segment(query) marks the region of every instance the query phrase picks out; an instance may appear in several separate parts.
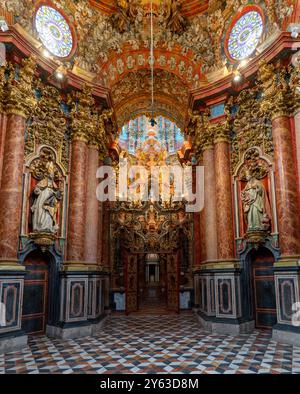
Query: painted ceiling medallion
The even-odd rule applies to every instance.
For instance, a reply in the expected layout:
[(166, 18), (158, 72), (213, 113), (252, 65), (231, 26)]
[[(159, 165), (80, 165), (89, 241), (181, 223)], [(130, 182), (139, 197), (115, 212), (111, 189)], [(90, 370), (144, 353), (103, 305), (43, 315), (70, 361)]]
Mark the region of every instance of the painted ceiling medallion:
[(70, 27), (63, 15), (53, 8), (49, 6), (42, 5), (37, 11), (35, 19), (35, 25), (40, 39), (47, 50), (52, 54), (58, 57), (64, 58), (69, 56), (72, 50), (73, 46), (73, 39)]
[(240, 17), (236, 22), (232, 28), (230, 32), (228, 43), (228, 52), (232, 59), (237, 60), (241, 60), (245, 59), (251, 55), (255, 50), (263, 33), (263, 19), (261, 15), (258, 11), (251, 10)]

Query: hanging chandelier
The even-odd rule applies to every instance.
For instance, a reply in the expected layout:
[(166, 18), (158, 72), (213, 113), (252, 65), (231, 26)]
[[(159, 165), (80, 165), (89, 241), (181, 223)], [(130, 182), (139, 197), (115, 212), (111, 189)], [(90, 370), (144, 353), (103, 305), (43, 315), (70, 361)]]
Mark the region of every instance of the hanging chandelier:
[(150, 57), (151, 77), (151, 116), (150, 123), (153, 128), (157, 123), (155, 120), (154, 113), (154, 39), (153, 18), (153, 0), (151, 0), (151, 12), (150, 21), (151, 29), (150, 38), (151, 36), (150, 45)]

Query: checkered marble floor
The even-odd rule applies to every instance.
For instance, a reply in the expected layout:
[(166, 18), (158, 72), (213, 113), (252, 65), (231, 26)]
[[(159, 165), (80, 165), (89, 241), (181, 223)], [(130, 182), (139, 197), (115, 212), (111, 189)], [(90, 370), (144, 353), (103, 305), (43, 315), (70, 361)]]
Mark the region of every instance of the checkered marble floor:
[(44, 337), (30, 338), (29, 347), (23, 351), (8, 353), (0, 356), (0, 373), (14, 374), (61, 373), (65, 374), (76, 373), (96, 373), (101, 374), (124, 373), (192, 373), (216, 374), (291, 373), (300, 373), (300, 348), (277, 343), (271, 340), (270, 334), (262, 331), (256, 331), (250, 335), (240, 335), (235, 337), (226, 335), (211, 335), (202, 330), (196, 318), (192, 315), (186, 315), (170, 316), (113, 316), (106, 321), (102, 331), (94, 337), (89, 337), (73, 340), (61, 340)]

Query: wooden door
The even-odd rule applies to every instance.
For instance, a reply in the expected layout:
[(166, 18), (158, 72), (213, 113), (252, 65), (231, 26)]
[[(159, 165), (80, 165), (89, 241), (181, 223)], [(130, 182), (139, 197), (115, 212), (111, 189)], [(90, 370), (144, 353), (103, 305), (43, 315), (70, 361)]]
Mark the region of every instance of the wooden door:
[(167, 309), (174, 312), (179, 313), (179, 273), (178, 254), (173, 254), (167, 255), (167, 265), (166, 269), (167, 277)]
[(33, 253), (25, 260), (26, 272), (24, 283), (24, 292), (22, 318), (22, 328), (28, 335), (40, 335), (45, 333), (46, 329), (48, 309), (48, 279), (49, 273), (48, 264), (45, 258), (40, 253)]
[(277, 323), (276, 306), (275, 286), (274, 279), (273, 266), (274, 260), (273, 256), (264, 255), (266, 256), (257, 256), (252, 263), (252, 280), (253, 286), (254, 312), (254, 316), (257, 328), (266, 329), (271, 329), (273, 325)]
[(133, 255), (127, 254), (126, 257), (125, 271), (126, 291), (126, 314), (129, 314), (138, 310), (138, 255)]

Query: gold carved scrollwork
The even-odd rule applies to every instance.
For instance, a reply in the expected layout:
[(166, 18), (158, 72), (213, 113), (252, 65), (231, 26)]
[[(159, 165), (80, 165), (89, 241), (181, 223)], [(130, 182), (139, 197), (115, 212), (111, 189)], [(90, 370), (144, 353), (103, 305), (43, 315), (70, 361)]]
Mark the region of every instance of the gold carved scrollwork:
[(289, 70), (290, 72), (290, 87), (292, 91), (294, 106), (294, 110), (296, 111), (300, 109), (300, 54), (296, 60), (297, 62), (298, 63), (293, 66), (291, 66)]
[(210, 122), (210, 110), (208, 107), (202, 114), (197, 111), (189, 111), (190, 123), (187, 130), (187, 134), (194, 137), (194, 149), (195, 157), (199, 159), (201, 156), (204, 150), (209, 149), (213, 147), (214, 139), (214, 130), (212, 125)]
[(288, 83), (288, 72), (286, 68), (279, 65), (278, 70), (273, 64), (269, 64), (263, 59), (259, 64), (258, 80), (260, 83), (262, 89), (263, 95), (261, 102), (261, 111), (272, 119), (274, 119), (280, 116), (289, 116), (293, 108), (293, 101), (292, 92)]
[(33, 90), (33, 84), (34, 74), (36, 66), (36, 60), (35, 56), (31, 56), (28, 58), (22, 60), (21, 66), (19, 71), (17, 81), (15, 77), (13, 70), (11, 70), (10, 76), (7, 82), (7, 95), (6, 112), (19, 115), (26, 118), (30, 115), (36, 106), (37, 102)]
[(73, 140), (79, 140), (84, 141), (86, 144), (89, 140), (90, 135), (93, 135), (95, 126), (95, 118), (93, 114), (92, 110), (95, 104), (94, 99), (92, 95), (92, 88), (84, 84), (83, 90), (73, 93), (70, 98), (69, 103), (72, 107), (71, 114), (71, 122), (72, 132), (71, 136)]
[(69, 156), (69, 140), (66, 134), (66, 117), (61, 107), (61, 101), (62, 101), (60, 93), (57, 89), (51, 86), (45, 86), (40, 82), (38, 82), (36, 88), (41, 91), (41, 96), (33, 113), (31, 120), (31, 122), (27, 128), (25, 151), (26, 156), (34, 152), (38, 146), (46, 144), (52, 147), (58, 153), (58, 157), (66, 169), (68, 168)]
[(244, 89), (235, 100), (235, 104), (239, 106), (233, 122), (233, 126), (232, 149), (231, 156), (232, 172), (234, 172), (247, 149), (255, 146), (260, 147), (263, 153), (272, 157), (273, 153), (272, 130), (271, 123), (266, 115), (264, 111), (262, 111), (260, 102), (258, 98), (258, 88), (253, 88), (251, 89)]

